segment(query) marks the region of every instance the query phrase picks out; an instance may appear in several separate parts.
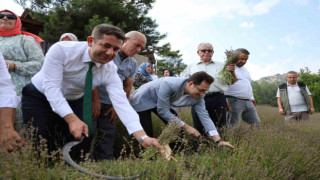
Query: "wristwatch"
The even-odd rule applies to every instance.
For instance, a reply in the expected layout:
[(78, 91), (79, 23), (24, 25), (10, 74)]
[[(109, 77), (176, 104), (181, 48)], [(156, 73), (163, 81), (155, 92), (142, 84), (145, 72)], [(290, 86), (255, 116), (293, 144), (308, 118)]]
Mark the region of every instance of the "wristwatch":
[(220, 139), (214, 143), (218, 144), (223, 141), (222, 140), (222, 139)]
[(139, 144), (142, 145), (144, 139), (150, 137), (147, 135), (145, 135), (141, 137), (139, 141)]

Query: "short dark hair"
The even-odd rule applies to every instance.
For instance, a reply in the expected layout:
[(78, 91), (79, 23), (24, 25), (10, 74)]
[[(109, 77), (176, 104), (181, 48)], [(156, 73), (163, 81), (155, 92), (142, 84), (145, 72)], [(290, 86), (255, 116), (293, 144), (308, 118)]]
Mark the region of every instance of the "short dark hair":
[(295, 71), (291, 71), (287, 72), (287, 76), (289, 74), (294, 74), (298, 75), (299, 74)]
[(204, 81), (209, 84), (211, 84), (214, 80), (214, 78), (205, 72), (203, 71), (199, 71), (201, 72), (197, 72), (191, 75), (188, 81), (188, 82), (192, 81), (194, 85), (199, 85)]
[(248, 55), (251, 53), (249, 51), (243, 48), (239, 48), (235, 50), (235, 52), (241, 54), (239, 53), (243, 53)]
[(124, 41), (125, 39), (125, 35), (123, 31), (119, 28), (115, 26), (108, 24), (100, 24), (96, 26), (95, 27), (92, 32), (92, 36), (93, 36), (95, 40), (101, 39), (103, 36), (104, 35), (113, 35), (120, 39)]

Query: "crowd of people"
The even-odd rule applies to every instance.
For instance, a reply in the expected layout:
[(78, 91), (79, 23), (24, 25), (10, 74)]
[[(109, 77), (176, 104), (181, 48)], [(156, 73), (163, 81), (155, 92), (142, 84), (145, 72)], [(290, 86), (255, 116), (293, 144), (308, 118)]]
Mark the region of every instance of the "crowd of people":
[[(232, 75), (232, 81), (230, 85), (220, 81), (219, 73), (224, 67), (223, 63), (213, 60), (214, 48), (210, 43), (200, 43), (197, 50), (200, 60), (188, 65), (178, 78), (171, 69), (164, 69), (160, 79), (153, 74), (153, 64), (146, 62), (139, 65), (133, 56), (138, 53), (145, 47), (147, 40), (145, 35), (137, 31), (131, 31), (125, 34), (121, 29), (109, 24), (101, 24), (96, 26), (86, 41), (79, 41), (73, 33), (66, 33), (61, 36), (58, 42), (51, 46), (44, 58), (39, 43), (44, 41), (35, 35), (21, 31), (21, 20), (16, 14), (8, 10), (2, 10), (0, 14), (0, 69), (1, 73), (0, 84), (0, 144), (9, 151), (19, 148), (25, 143), (18, 133), (21, 129), (23, 120), (23, 127), (32, 126), (36, 128), (35, 136), (47, 139), (48, 150), (52, 151), (62, 147), (66, 142), (83, 138), (84, 142), (71, 153), (74, 158), (80, 158), (80, 153), (88, 153), (91, 147), (90, 158), (96, 160), (113, 159), (113, 145), (115, 140), (116, 122), (119, 118), (126, 128), (145, 149), (152, 146), (162, 148), (153, 133), (151, 112), (155, 113), (165, 124), (175, 120), (187, 133), (196, 137), (209, 136), (219, 146), (235, 147), (229, 143), (222, 140), (219, 133), (223, 128), (234, 126), (242, 120), (250, 124), (260, 124), (252, 91), (250, 74), (244, 66), (249, 58), (249, 51), (241, 48), (234, 51), (240, 55), (236, 64), (229, 64), (226, 68)], [(305, 84), (297, 82), (297, 72), (290, 71), (287, 76), (288, 83), (280, 85), (277, 95), (280, 114), (286, 115), (285, 120), (294, 120), (308, 119), (308, 111), (314, 112), (311, 93)], [(177, 115), (177, 107), (191, 106), (193, 125), (187, 123)], [(133, 86), (135, 90), (132, 94)]]

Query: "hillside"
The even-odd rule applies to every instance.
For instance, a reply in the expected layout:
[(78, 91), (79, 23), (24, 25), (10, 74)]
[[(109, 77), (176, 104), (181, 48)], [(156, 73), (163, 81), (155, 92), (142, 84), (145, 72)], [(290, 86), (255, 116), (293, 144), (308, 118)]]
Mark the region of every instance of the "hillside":
[(276, 75), (264, 77), (256, 81), (259, 83), (261, 82), (265, 82), (274, 83), (281, 84), (285, 82), (286, 82), (286, 74), (276, 74)]

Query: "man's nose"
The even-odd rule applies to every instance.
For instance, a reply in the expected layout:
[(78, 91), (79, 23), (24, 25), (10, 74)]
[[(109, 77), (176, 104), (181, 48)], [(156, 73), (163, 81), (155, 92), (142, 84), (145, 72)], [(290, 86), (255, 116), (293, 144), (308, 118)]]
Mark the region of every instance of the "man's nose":
[(106, 51), (107, 56), (108, 55), (112, 55), (114, 52), (115, 51), (111, 48), (108, 48)]

